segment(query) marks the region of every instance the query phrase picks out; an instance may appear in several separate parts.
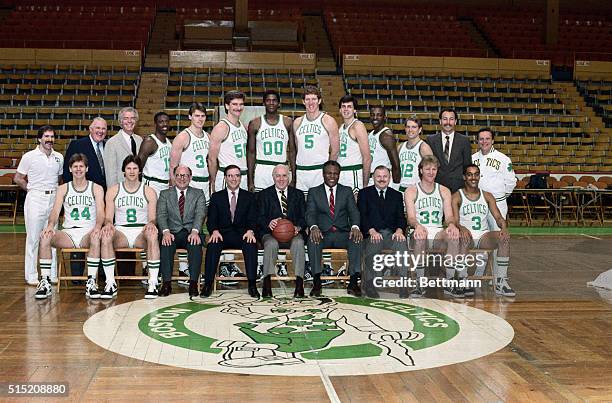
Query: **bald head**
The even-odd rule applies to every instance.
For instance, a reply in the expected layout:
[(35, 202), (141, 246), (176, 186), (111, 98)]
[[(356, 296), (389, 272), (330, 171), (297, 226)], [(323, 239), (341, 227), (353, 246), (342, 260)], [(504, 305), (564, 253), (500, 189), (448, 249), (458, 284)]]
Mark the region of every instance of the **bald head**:
[(288, 186), (291, 179), (291, 174), (287, 165), (279, 164), (274, 167), (272, 174), (273, 180), (276, 187), (280, 190), (285, 190)]

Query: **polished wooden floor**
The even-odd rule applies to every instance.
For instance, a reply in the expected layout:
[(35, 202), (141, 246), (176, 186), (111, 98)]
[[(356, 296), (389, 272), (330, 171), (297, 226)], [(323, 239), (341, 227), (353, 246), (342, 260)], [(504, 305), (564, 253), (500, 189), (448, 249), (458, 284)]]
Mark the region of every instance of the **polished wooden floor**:
[[(327, 388), (321, 377), (290, 377), (237, 375), (197, 371), (164, 366), (122, 356), (100, 348), (84, 336), (82, 328), (88, 317), (108, 307), (109, 303), (87, 303), (80, 287), (66, 290), (47, 301), (36, 301), (33, 297), (35, 288), (23, 284), (23, 234), (0, 234), (0, 277), (0, 382), (69, 382), (71, 401), (273, 401), (328, 401), (336, 396), (341, 402), (451, 401), (612, 401), (612, 294), (599, 293), (585, 284), (612, 267), (612, 238), (576, 237), (515, 237), (512, 244), (511, 283), (518, 293), (516, 299), (496, 298), (490, 290), (485, 290), (474, 299), (463, 303), (496, 314), (509, 322), (515, 330), (515, 338), (507, 347), (489, 356), (458, 364), (432, 369), (392, 374), (343, 377), (331, 377)], [(114, 305), (142, 298), (143, 290), (137, 285), (122, 288)], [(48, 401), (48, 397), (33, 400)]]

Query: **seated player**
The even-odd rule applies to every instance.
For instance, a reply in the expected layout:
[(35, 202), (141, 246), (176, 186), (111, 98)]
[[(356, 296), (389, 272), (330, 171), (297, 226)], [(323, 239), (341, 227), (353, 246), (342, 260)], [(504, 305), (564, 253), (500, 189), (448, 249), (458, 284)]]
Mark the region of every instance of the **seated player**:
[[(404, 194), (404, 198), (407, 214), (408, 222), (414, 229), (412, 236), (414, 244), (414, 255), (423, 255), (427, 248), (445, 249), (447, 255), (454, 256), (458, 254), (459, 231), (455, 223), (452, 207), (450, 190), (444, 186), (434, 182), (438, 171), (439, 161), (434, 155), (424, 156), (418, 166), (420, 181), (416, 186), (409, 187)], [(446, 287), (443, 292), (456, 298), (464, 298), (463, 289), (456, 287)], [(423, 263), (416, 267), (417, 281), (424, 276), (425, 267)], [(418, 286), (410, 295), (414, 297), (421, 297), (425, 295), (425, 290)], [(453, 279), (455, 271), (454, 267), (446, 267), (446, 279)], [(444, 222), (448, 227), (443, 227)]]
[(147, 265), (149, 272), (148, 289), (144, 298), (151, 299), (157, 298), (158, 293), (156, 288), (160, 262), (160, 254), (156, 224), (156, 209), (157, 197), (154, 190), (139, 180), (140, 168), (140, 158), (130, 155), (123, 160), (122, 169), (125, 178), (124, 182), (112, 186), (107, 190), (106, 199), (105, 224), (102, 230), (101, 257), (106, 279), (106, 285), (104, 290), (101, 294), (101, 298), (110, 299), (117, 295), (117, 288), (114, 277), (115, 269), (115, 248), (142, 248), (147, 250)]
[[(49, 279), (51, 268), (52, 247), (59, 248), (88, 248), (87, 261), (88, 279), (86, 285), (85, 295), (89, 298), (96, 299), (100, 297), (96, 282), (96, 277), (100, 256), (100, 237), (102, 225), (104, 221), (104, 193), (102, 187), (86, 179), (88, 164), (87, 157), (83, 154), (77, 153), (72, 155), (68, 164), (73, 180), (59, 186), (53, 207), (49, 217), (47, 226), (41, 234), (39, 250), (39, 258), (41, 273), (41, 280), (35, 295), (35, 299), (46, 299), (51, 293), (51, 285)], [(64, 210), (63, 230), (55, 230), (62, 206)]]
[[(459, 228), (461, 236), (461, 243), (462, 253), (466, 252), (470, 247), (497, 250), (497, 257), (494, 262), (495, 288), (496, 294), (511, 297), (515, 296), (515, 291), (509, 286), (507, 276), (509, 261), (509, 242), (510, 236), (508, 231), (507, 224), (498, 208), (494, 196), (490, 193), (479, 189), (480, 171), (478, 166), (471, 164), (464, 169), (464, 187), (452, 195), (452, 202), (454, 215), (459, 218)], [(487, 218), (489, 214), (493, 216), (500, 230), (492, 230), (489, 226)], [(473, 289), (465, 289), (465, 296), (473, 295)], [(462, 270), (460, 276), (467, 277), (467, 270)]]

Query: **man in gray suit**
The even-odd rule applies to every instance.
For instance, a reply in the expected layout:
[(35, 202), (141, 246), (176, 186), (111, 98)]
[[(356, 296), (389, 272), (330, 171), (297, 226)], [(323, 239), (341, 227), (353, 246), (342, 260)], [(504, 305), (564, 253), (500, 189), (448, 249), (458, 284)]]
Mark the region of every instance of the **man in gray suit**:
[(324, 183), (309, 190), (305, 217), (307, 226), (311, 232), (308, 241), (308, 253), (313, 275), (313, 287), (310, 293), (310, 297), (319, 297), (321, 293), (321, 266), (322, 252), (323, 248), (341, 248), (348, 250), (350, 281), (347, 289), (348, 293), (357, 296), (361, 296), (361, 291), (357, 283), (359, 274), (361, 270), (361, 244), (363, 236), (359, 229), (360, 221), (360, 214), (351, 188), (338, 184), (341, 167), (336, 161), (327, 161), (323, 166), (323, 173)]
[(157, 221), (160, 237), (160, 266), (163, 283), (158, 296), (168, 296), (171, 292), (171, 277), (173, 269), (175, 251), (177, 247), (187, 249), (190, 278), (189, 283), (189, 297), (198, 296), (197, 281), (201, 271), (202, 255), (202, 246), (204, 242), (204, 238), (200, 231), (206, 215), (206, 201), (203, 191), (189, 186), (192, 174), (191, 169), (184, 165), (178, 165), (174, 170), (174, 182), (176, 186), (161, 191), (157, 206)]
[(469, 140), (466, 136), (455, 132), (455, 128), (458, 118), (456, 111), (452, 109), (443, 109), (439, 114), (441, 132), (427, 137), (426, 141), (439, 161), (440, 165), (436, 179), (436, 182), (450, 189), (453, 193), (464, 186), (463, 175), (465, 167), (471, 164), (471, 148)]
[(137, 156), (141, 144), (143, 140), (140, 136), (134, 133), (135, 126), (138, 120), (138, 114), (137, 110), (131, 107), (125, 107), (119, 111), (119, 121), (121, 128), (118, 133), (108, 140), (104, 147), (104, 156), (103, 154), (106, 181), (106, 185), (109, 189), (113, 185), (123, 181), (124, 176), (121, 169), (123, 161), (129, 155)]

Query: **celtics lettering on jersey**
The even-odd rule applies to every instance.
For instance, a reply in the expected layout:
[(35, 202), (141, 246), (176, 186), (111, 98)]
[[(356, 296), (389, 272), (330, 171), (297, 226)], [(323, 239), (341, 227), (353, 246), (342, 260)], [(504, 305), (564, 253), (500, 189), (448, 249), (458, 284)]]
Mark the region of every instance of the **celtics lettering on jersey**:
[(403, 143), (398, 153), (400, 165), (401, 178), (400, 185), (406, 185), (412, 184), (418, 182), (418, 166), (422, 158), (420, 152), (420, 148), (423, 140), (419, 140), (415, 145), (409, 148), (406, 141)]
[(261, 116), (261, 122), (260, 127), (256, 135), (256, 159), (274, 162), (284, 163), (287, 159), (286, 155), (289, 136), (285, 126), (283, 116), (279, 114), (278, 121), (275, 125), (271, 125), (266, 121), (265, 116)]
[(132, 192), (127, 191), (123, 182), (119, 186), (119, 191), (114, 201), (115, 207), (115, 225), (122, 226), (132, 226), (145, 225), (148, 221), (148, 201), (144, 192), (144, 185), (142, 182), (136, 191)]
[(309, 166), (322, 164), (328, 160), (330, 143), (329, 140), (329, 135), (322, 122), (322, 119), (325, 113), (321, 112), (318, 117), (311, 121), (307, 119), (306, 115), (303, 116), (300, 124), (296, 131), (296, 146), (297, 150), (296, 165)]
[(96, 219), (96, 206), (93, 191), (93, 182), (87, 180), (87, 187), (82, 191), (77, 191), (74, 187), (74, 183), (70, 181), (67, 185), (67, 192), (64, 198), (63, 206), (64, 210), (64, 217), (63, 228), (94, 228)]
[(230, 165), (237, 165), (242, 170), (247, 170), (246, 162), (247, 132), (241, 122), (237, 126), (226, 119), (221, 119), (229, 126), (229, 131), (227, 137), (222, 141), (218, 157), (220, 167), (224, 168)]
[(415, 202), (418, 224), (431, 227), (441, 227), (443, 218), (443, 201), (439, 189), (439, 184), (435, 183), (434, 186), (434, 190), (430, 193), (425, 192), (422, 188), (420, 184), (418, 184), (417, 191), (417, 196)]
[(462, 189), (459, 190), (461, 196), (460, 217), (460, 224), (469, 229), (476, 232), (484, 232), (489, 230), (487, 219), (487, 215), (489, 214), (489, 208), (485, 198), (483, 192), (479, 190), (479, 196), (475, 201), (468, 198)]

